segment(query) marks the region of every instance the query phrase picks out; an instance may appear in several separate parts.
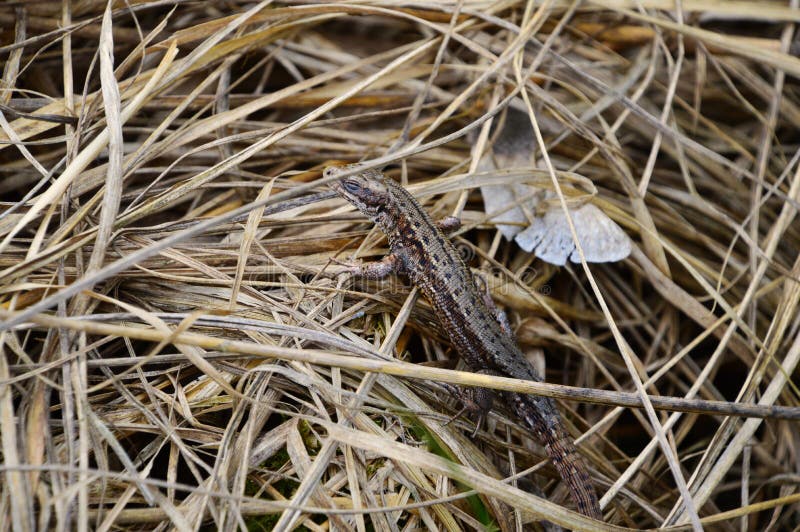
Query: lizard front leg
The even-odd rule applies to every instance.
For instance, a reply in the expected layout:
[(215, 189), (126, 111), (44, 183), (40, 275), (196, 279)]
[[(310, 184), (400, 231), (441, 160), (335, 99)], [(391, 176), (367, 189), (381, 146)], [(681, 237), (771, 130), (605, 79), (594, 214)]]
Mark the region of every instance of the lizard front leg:
[(347, 267), (342, 273), (348, 273), (356, 277), (377, 280), (383, 279), (392, 274), (400, 274), (405, 273), (405, 269), (402, 259), (395, 253), (390, 253), (381, 260), (359, 264), (346, 263), (333, 258), (332, 261)]

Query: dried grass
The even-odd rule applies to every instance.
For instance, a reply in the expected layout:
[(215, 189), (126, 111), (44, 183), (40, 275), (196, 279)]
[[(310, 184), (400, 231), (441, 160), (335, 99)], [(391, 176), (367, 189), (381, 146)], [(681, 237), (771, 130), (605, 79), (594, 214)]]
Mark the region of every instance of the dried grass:
[[(530, 527), (537, 516), (571, 529), (602, 529), (570, 510), (566, 490), (530, 435), (500, 406), (474, 438), (468, 418), (448, 422), (460, 407), (437, 381), (541, 393), (558, 397), (602, 495), (606, 529), (708, 526), (720, 530), (790, 530), (798, 521), (798, 391), (793, 381), (800, 353), (800, 223), (800, 170), (796, 2), (694, 1), (380, 3), (122, 2), (36, 0), (0, 5), (0, 284), (3, 316), (0, 364), (0, 529), (292, 529), (390, 530)], [(386, 244), (364, 219), (326, 190), (320, 169), (341, 161), (388, 164), (436, 217), (456, 213), (466, 223), (457, 238), (509, 314), (525, 352), (548, 369), (546, 385), (443, 369), (453, 354), (428, 305), (399, 280), (357, 284), (337, 275), (339, 260), (377, 258)], [(555, 175), (589, 180), (599, 193), (593, 200), (635, 239), (633, 254), (622, 263), (559, 268), (546, 265), (503, 239), (481, 211), (479, 186), (525, 180), (542, 184)], [(532, 110), (553, 168), (473, 173), (491, 122), (511, 100)]]

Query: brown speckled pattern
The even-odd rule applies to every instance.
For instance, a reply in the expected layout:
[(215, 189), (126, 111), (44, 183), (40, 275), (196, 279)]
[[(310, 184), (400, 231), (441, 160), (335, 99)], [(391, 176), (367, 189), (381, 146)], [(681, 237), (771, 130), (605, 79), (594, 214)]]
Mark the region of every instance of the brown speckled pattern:
[[(332, 188), (373, 220), (387, 236), (397, 270), (405, 272), (431, 303), (457, 351), (473, 371), (487, 370), (513, 378), (542, 381), (541, 377), (527, 361), (512, 336), (503, 331), (493, 312), (488, 307), (470, 272), (453, 245), (434, 223), (411, 194), (396, 182), (377, 171), (369, 170), (335, 183)], [(568, 487), (578, 510), (583, 514), (596, 519), (602, 518), (596, 493), (591, 483), (586, 465), (565, 428), (554, 402), (547, 397), (503, 392), (502, 396), (509, 406), (532, 430), (545, 447), (548, 455)], [(327, 168), (324, 174), (333, 175), (344, 168)]]

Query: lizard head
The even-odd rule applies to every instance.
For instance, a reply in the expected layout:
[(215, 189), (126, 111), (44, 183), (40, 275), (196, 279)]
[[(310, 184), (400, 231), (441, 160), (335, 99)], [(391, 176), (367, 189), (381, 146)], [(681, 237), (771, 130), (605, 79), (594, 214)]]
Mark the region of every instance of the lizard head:
[[(385, 178), (381, 172), (376, 170), (365, 170), (354, 175), (346, 177), (332, 183), (331, 187), (340, 195), (351, 203), (375, 222), (379, 222), (384, 208), (390, 202), (390, 191)], [(354, 168), (357, 164), (338, 167), (328, 167), (324, 170), (323, 177), (329, 177), (339, 175)]]

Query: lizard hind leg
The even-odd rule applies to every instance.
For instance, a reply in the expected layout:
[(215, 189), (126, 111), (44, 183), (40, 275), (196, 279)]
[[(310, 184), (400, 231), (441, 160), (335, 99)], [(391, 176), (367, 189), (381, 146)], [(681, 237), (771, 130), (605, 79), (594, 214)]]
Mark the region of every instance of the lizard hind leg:
[[(487, 388), (475, 387), (463, 387), (442, 383), (448, 390), (452, 394), (457, 397), (462, 404), (462, 408), (445, 424), (448, 424), (459, 418), (464, 412), (475, 424), (475, 428), (471, 436), (474, 437), (481, 428), (488, 414), (492, 407), (495, 395), (493, 391)], [(474, 373), (493, 375), (499, 375), (499, 373), (487, 369), (483, 369)]]

